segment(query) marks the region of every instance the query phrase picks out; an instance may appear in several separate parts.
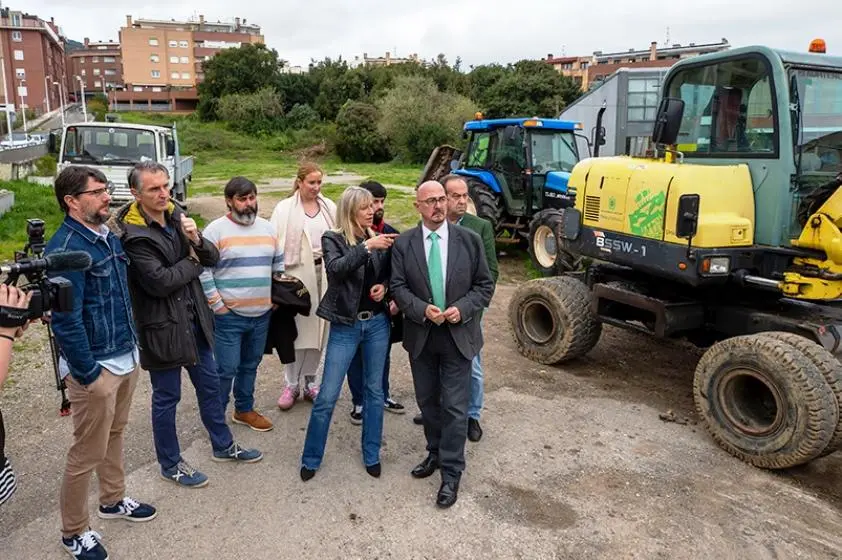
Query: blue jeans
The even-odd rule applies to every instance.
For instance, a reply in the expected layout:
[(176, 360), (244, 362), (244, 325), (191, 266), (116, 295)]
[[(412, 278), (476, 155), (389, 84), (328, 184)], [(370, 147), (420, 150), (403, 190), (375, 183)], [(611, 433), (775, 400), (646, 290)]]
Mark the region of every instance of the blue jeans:
[(353, 326), (331, 323), (325, 354), (324, 370), (321, 386), (310, 415), (302, 458), (302, 466), (311, 470), (318, 470), (323, 457), (330, 424), (346, 373), (359, 348), (362, 352), (364, 392), (362, 427), (362, 453), (365, 467), (379, 463), (384, 412), (382, 385), (382, 375), (384, 360), (390, 346), (390, 323), (386, 313), (380, 313), (366, 321), (357, 320)]
[[(364, 397), (363, 390), (362, 355), (360, 350), (358, 349), (347, 372), (349, 389), (352, 397), (352, 402), (354, 406), (362, 406)], [(382, 386), (384, 402), (389, 399), (390, 395), (389, 389), (390, 355), (391, 346), (386, 350), (386, 354), (382, 377)]]
[[(181, 396), (181, 367), (162, 370), (150, 370), (150, 378), (153, 390), (151, 407), (153, 436), (157, 459), (163, 469), (171, 468), (181, 461), (180, 449), (176, 429), (176, 408)], [(233, 437), (224, 419), (224, 413), (219, 396), (219, 381), (212, 351), (200, 329), (194, 326), (199, 361), (196, 365), (187, 367), (188, 372), (196, 393), (201, 419), (210, 436), (211, 444), (214, 451), (222, 451), (227, 449), (233, 444)]]
[[(470, 397), (468, 411), (468, 417), (479, 421), (481, 410), (483, 405), (484, 389), (484, 376), (480, 354), (477, 354), (472, 361), (471, 368), (471, 376)], [(481, 321), (481, 330), (484, 317), (484, 312)]]
[(253, 411), (254, 406), (254, 393), (257, 368), (262, 358), (268, 331), (271, 311), (267, 311), (264, 315), (256, 317), (248, 317), (240, 315), (233, 311), (220, 315), (215, 315), (215, 350), (217, 369), (220, 381), (220, 395), (223, 413), (227, 408), (233, 384), (234, 410), (241, 413)]

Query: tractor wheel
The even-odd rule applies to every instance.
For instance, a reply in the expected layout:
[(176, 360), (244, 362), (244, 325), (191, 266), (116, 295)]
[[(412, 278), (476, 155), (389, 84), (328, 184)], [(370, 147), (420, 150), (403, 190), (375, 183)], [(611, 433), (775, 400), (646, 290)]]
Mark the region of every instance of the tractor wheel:
[(787, 468), (806, 463), (819, 456), (831, 440), (838, 421), (838, 411), (834, 394), (821, 372), (809, 358), (789, 342), (762, 335), (749, 335), (731, 338), (714, 344), (703, 356), (696, 368), (694, 382), (694, 398), (697, 410), (711, 436), (721, 447), (739, 459), (760, 468), (777, 469)]
[[(794, 347), (810, 360), (824, 377), (835, 397), (837, 409), (842, 413), (842, 365), (836, 357), (816, 342), (798, 334), (787, 332), (774, 331), (761, 333), (761, 335), (783, 341)], [(828, 445), (818, 457), (823, 457), (839, 450), (842, 445), (842, 417), (835, 428), (832, 438)]]
[(530, 224), (528, 239), (528, 250), (533, 266), (544, 276), (553, 276), (575, 270), (579, 264), (575, 256), (562, 248), (561, 243), (556, 233), (561, 225), (562, 214), (559, 210), (545, 209), (536, 214)]
[(577, 279), (567, 276), (531, 280), (518, 288), (510, 301), (508, 313), (518, 351), (527, 358), (542, 364), (555, 364), (581, 357), (589, 352), (598, 342), (601, 332), (601, 325), (590, 312), (590, 293), (586, 285)]
[(487, 220), (491, 223), (495, 236), (498, 232), (502, 220), (503, 210), (499, 203), (499, 198), (484, 184), (477, 181), (469, 180), (469, 193), (475, 207), (477, 216)]

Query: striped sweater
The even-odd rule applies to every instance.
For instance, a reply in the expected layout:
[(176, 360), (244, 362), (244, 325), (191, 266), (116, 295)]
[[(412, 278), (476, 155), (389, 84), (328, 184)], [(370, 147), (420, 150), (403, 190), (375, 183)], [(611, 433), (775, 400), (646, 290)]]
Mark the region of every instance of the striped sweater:
[(224, 306), (240, 315), (252, 317), (260, 316), (271, 308), (271, 280), (273, 272), (284, 272), (283, 247), (278, 244), (275, 230), (268, 220), (258, 217), (250, 227), (238, 224), (226, 215), (210, 223), (202, 233), (203, 237), (215, 245), (221, 255), (215, 267), (206, 267), (200, 277), (203, 289), (211, 308), (216, 312)]

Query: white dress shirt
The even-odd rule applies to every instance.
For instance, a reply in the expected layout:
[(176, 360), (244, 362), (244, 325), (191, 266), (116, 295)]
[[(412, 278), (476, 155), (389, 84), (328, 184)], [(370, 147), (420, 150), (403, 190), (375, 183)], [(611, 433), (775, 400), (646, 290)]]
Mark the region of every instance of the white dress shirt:
[[(447, 281), (448, 244), (448, 237), (449, 233), (447, 220), (445, 220), (435, 232), (439, 235), (438, 244), (442, 261), (441, 263), (442, 275), (442, 279), (445, 286)], [(422, 233), (424, 238), (425, 260), (429, 263), (429, 257), (432, 241), (429, 236), (433, 230), (428, 229), (422, 222)]]

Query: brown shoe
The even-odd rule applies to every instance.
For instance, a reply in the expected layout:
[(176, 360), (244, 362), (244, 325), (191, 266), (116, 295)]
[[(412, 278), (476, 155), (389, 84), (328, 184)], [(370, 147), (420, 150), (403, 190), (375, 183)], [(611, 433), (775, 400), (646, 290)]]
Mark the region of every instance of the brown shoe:
[(256, 431), (265, 432), (273, 429), (273, 424), (265, 417), (253, 410), (252, 411), (240, 413), (241, 412), (235, 412), (231, 420), (236, 423), (246, 425)]

